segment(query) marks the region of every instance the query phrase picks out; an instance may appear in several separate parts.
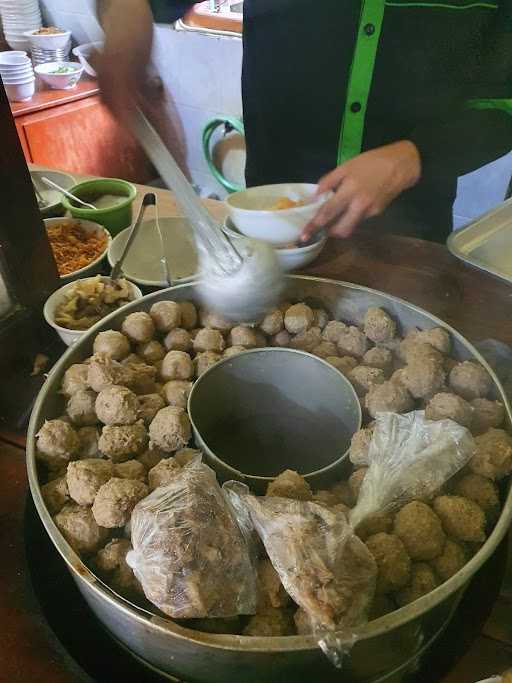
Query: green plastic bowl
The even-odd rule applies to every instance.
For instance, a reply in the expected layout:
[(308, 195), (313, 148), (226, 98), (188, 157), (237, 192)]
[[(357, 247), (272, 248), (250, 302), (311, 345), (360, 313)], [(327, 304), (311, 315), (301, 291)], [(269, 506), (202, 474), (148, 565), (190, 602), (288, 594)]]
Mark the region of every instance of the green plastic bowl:
[(133, 203), (137, 195), (137, 189), (130, 183), (121, 179), (99, 178), (93, 180), (81, 182), (71, 187), (69, 191), (78, 198), (90, 203), (99, 197), (106, 194), (122, 196), (126, 198), (123, 202), (110, 207), (94, 210), (83, 207), (78, 207), (68, 198), (64, 196), (62, 200), (63, 207), (70, 212), (73, 217), (93, 221), (102, 225), (114, 236), (132, 224), (132, 211)]

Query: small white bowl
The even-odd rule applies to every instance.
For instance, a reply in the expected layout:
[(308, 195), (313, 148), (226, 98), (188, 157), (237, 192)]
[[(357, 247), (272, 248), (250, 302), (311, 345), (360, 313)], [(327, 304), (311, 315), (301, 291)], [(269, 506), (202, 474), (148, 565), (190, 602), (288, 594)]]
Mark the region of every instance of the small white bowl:
[[(67, 284), (55, 291), (47, 300), (44, 306), (43, 313), (47, 324), (54, 328), (60, 337), (67, 346), (71, 346), (89, 331), (87, 330), (74, 330), (62, 327), (55, 323), (55, 314), (58, 307), (64, 299), (66, 294), (76, 283), (76, 281)], [(141, 290), (133, 283), (129, 282), (133, 292), (133, 300), (139, 299), (143, 297)], [(81, 278), (85, 281), (92, 278)]]
[[(328, 193), (315, 198), (318, 185), (302, 183), (286, 183), (254, 187), (229, 195), (225, 201), (231, 220), (241, 233), (252, 238), (263, 240), (274, 245), (297, 243), (303, 229), (329, 197)], [(280, 198), (288, 198), (294, 201), (309, 201), (305, 205), (283, 210), (276, 210), (272, 208)]]
[(68, 30), (63, 30), (62, 33), (54, 34), (38, 34), (33, 31), (26, 31), (23, 35), (28, 38), (32, 47), (48, 50), (53, 50), (63, 48), (69, 43), (71, 36), (71, 32)]
[[(289, 272), (303, 268), (313, 262), (321, 253), (328, 239), (323, 234), (319, 234), (316, 240), (306, 246), (287, 248), (280, 248), (273, 245), (279, 263), (284, 272)], [(239, 233), (228, 218), (222, 230), (233, 240), (244, 240), (248, 239)]]
[(102, 49), (104, 44), (103, 40), (91, 43), (83, 44), (76, 47), (72, 50), (72, 54), (77, 57), (80, 63), (84, 68), (85, 72), (92, 77), (96, 77), (97, 75), (96, 71), (89, 61), (90, 58), (94, 51), (100, 52)]
[(12, 77), (6, 77), (2, 76), (2, 80), (5, 85), (20, 85), (32, 82), (35, 82), (35, 78), (34, 74), (27, 73), (29, 74)]
[(31, 62), (27, 56), (26, 52), (22, 51), (4, 51), (0, 53), (0, 66), (2, 69), (7, 68), (5, 69), (16, 67), (23, 66)]
[(35, 79), (33, 78), (29, 80), (29, 81), (17, 84), (10, 84), (4, 83), (5, 91), (10, 102), (21, 102), (29, 100), (32, 98), (35, 92)]
[(105, 248), (101, 255), (89, 264), (67, 275), (60, 276), (61, 282), (69, 282), (98, 274), (101, 270), (103, 262), (109, 250), (112, 240), (110, 233), (101, 225), (92, 221), (67, 218), (49, 218), (44, 220), (45, 227), (48, 228), (60, 224), (65, 223), (70, 225), (79, 224), (82, 229), (89, 233), (95, 232), (106, 236), (107, 240)]
[[(66, 90), (74, 88), (80, 79), (83, 72), (83, 67), (79, 64), (75, 62), (50, 62), (36, 66), (35, 71), (42, 81), (54, 89), (61, 89)], [(74, 71), (67, 73), (54, 73), (61, 67), (72, 68)]]

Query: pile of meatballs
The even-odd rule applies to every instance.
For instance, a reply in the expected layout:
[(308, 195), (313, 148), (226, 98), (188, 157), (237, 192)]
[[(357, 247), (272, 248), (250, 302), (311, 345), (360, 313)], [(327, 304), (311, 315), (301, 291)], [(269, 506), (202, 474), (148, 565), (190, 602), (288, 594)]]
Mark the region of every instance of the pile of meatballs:
[[(36, 438), (43, 498), (54, 522), (70, 545), (115, 592), (148, 608), (148, 602), (126, 559), (130, 543), (130, 521), (133, 508), (156, 488), (168, 485), (180, 470), (201, 454), (192, 446), (187, 402), (194, 380), (218, 361), (257, 347), (276, 346), (303, 350), (322, 358), (346, 376), (353, 385), (363, 407), (364, 427), (353, 436), (350, 452), (352, 471), (348, 479), (333, 483), (329, 489), (314, 491), (299, 473), (287, 470), (269, 484), (266, 495), (314, 503), (346, 517), (354, 506), (368, 466), (368, 453), (375, 415), (387, 411), (402, 413), (422, 409), (429, 420), (451, 419), (473, 432), (477, 451), (467, 467), (450, 480), (429, 500), (412, 500), (400, 508), (364, 519), (355, 532), (373, 555), (377, 566), (377, 585), (368, 619), (374, 619), (419, 599), (455, 574), (481, 546), (501, 513), (499, 482), (512, 472), (512, 439), (504, 429), (505, 407), (491, 397), (492, 381), (485, 369), (474, 361), (458, 362), (450, 357), (451, 339), (445, 329), (410, 330), (404, 338), (399, 336), (397, 323), (383, 308), (369, 308), (360, 327), (330, 318), (324, 309), (286, 302), (252, 326), (233, 323), (212, 312), (197, 309), (192, 302), (159, 301), (146, 312), (129, 313), (119, 330), (101, 331), (94, 340), (92, 356), (66, 369), (60, 389), (66, 405), (62, 417), (44, 422)], [(263, 554), (258, 561), (258, 607), (255, 616), (199, 620), (190, 625), (203, 630), (251, 635), (279, 636), (305, 632), (299, 610), (285, 591), (269, 559)]]

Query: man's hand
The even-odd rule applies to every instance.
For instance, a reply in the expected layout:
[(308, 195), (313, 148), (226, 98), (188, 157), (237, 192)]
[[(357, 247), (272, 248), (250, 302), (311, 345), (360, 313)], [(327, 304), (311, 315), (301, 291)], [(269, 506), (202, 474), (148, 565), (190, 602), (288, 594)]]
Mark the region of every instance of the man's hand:
[(350, 236), (358, 225), (365, 219), (381, 214), (386, 208), (400, 193), (416, 184), (421, 176), (421, 162), (419, 153), (415, 145), (407, 139), (365, 152), (339, 166), (320, 180), (318, 194), (333, 191), (333, 195), (323, 206), (304, 230), (301, 237), (302, 241), (306, 241), (318, 230), (327, 227), (330, 235), (343, 238)]
[(137, 100), (138, 96), (144, 85), (147, 65), (150, 61), (153, 31), (153, 20), (151, 11), (147, 0), (98, 0), (98, 9), (99, 17), (105, 33), (105, 45), (102, 53), (95, 62), (103, 98), (116, 117), (125, 119)]

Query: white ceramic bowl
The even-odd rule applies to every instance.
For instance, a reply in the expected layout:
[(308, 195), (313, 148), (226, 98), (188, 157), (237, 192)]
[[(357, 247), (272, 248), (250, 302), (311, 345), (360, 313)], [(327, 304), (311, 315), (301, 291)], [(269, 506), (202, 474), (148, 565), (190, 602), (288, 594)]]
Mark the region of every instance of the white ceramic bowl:
[[(323, 234), (319, 234), (316, 239), (312, 243), (305, 246), (290, 248), (280, 248), (273, 245), (280, 265), (284, 272), (289, 272), (303, 268), (313, 262), (319, 255), (322, 251), (326, 243), (327, 239)], [(248, 239), (239, 233), (229, 219), (228, 219), (223, 227), (224, 232), (234, 240), (245, 240)]]
[(5, 91), (10, 102), (21, 102), (29, 100), (32, 98), (35, 92), (35, 79), (33, 78), (26, 82), (18, 84), (10, 84), (4, 83)]
[(273, 210), (277, 200), (285, 197), (295, 201), (314, 200), (318, 185), (302, 183), (287, 183), (254, 187), (229, 195), (225, 201), (231, 220), (239, 231), (244, 235), (278, 245), (297, 243), (304, 227), (314, 217), (318, 210), (328, 198), (328, 193), (305, 205), (283, 210)]
[[(83, 67), (79, 64), (75, 62), (50, 62), (36, 66), (35, 71), (42, 81), (54, 89), (62, 89), (67, 90), (75, 87), (80, 79), (83, 72)], [(74, 70), (69, 73), (55, 73), (60, 67), (69, 67)]]
[[(62, 327), (55, 323), (55, 314), (58, 307), (64, 299), (66, 294), (76, 283), (76, 281), (67, 284), (55, 291), (47, 300), (44, 306), (43, 312), (45, 320), (50, 326), (54, 328), (66, 345), (71, 346), (83, 336), (89, 330), (74, 330)], [(133, 293), (133, 300), (140, 299), (143, 295), (141, 291), (137, 286), (130, 282)], [(92, 278), (81, 278), (85, 281)]]
[(107, 238), (106, 247), (99, 257), (86, 266), (70, 274), (60, 276), (61, 282), (68, 282), (73, 281), (98, 274), (101, 270), (103, 262), (108, 252), (112, 239), (110, 234), (104, 227), (97, 223), (91, 221), (68, 218), (49, 218), (44, 220), (45, 227), (48, 228), (52, 226), (64, 223), (72, 225), (79, 224), (86, 232), (90, 233), (95, 232), (100, 234), (104, 234)]
[(71, 32), (64, 29), (62, 33), (54, 34), (38, 34), (33, 31), (26, 31), (23, 35), (28, 38), (32, 47), (48, 50), (53, 50), (63, 48), (69, 43), (71, 36)]
[(3, 79), (8, 78), (22, 77), (28, 74), (34, 76), (33, 68), (31, 63), (27, 63), (29, 64), (25, 65), (11, 69), (7, 69), (0, 65), (0, 73)]
[(80, 45), (73, 49), (72, 54), (77, 57), (87, 74), (92, 77), (96, 77), (97, 73), (88, 60), (94, 51), (101, 51), (104, 45), (103, 41), (98, 41), (96, 42)]
[(30, 60), (27, 56), (26, 52), (22, 51), (5, 51), (0, 53), (0, 68), (3, 70), (7, 70), (30, 64)]
[(35, 81), (35, 77), (33, 73), (25, 72), (27, 73), (14, 76), (6, 76), (2, 75), (2, 80), (5, 85), (14, 85), (26, 83)]

